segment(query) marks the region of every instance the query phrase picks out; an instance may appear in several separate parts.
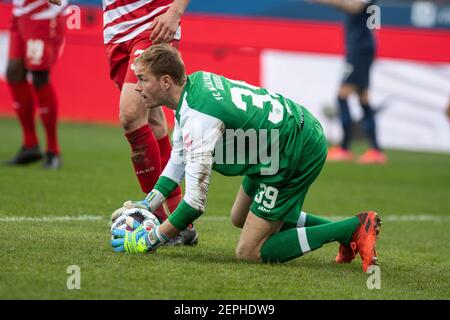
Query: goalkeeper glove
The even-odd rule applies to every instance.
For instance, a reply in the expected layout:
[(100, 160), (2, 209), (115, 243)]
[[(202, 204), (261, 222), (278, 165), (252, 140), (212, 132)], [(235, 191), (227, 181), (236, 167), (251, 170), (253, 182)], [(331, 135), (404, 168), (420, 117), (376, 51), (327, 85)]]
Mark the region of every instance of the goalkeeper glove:
[(137, 253), (144, 253), (156, 250), (156, 248), (163, 244), (167, 243), (169, 240), (164, 234), (159, 231), (159, 226), (157, 226), (148, 231), (140, 224), (138, 222), (134, 222), (134, 231), (128, 231), (121, 229), (114, 228), (112, 231), (113, 238), (114, 239), (110, 241), (114, 251), (118, 252)]
[(127, 208), (125, 209), (132, 208), (140, 208), (145, 209), (151, 212), (152, 212), (152, 210), (150, 204), (150, 203), (156, 195), (154, 191), (151, 191), (146, 197), (145, 199), (137, 201), (133, 201), (131, 200), (127, 201), (123, 204), (123, 208)]

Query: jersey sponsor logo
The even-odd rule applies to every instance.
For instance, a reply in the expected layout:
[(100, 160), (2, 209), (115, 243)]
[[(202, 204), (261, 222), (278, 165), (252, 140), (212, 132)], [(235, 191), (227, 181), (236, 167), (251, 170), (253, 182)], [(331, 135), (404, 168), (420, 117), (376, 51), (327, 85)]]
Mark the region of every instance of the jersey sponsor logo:
[(258, 210), (263, 212), (270, 213), (271, 210), (270, 209), (266, 209), (264, 206), (260, 205), (258, 208)]

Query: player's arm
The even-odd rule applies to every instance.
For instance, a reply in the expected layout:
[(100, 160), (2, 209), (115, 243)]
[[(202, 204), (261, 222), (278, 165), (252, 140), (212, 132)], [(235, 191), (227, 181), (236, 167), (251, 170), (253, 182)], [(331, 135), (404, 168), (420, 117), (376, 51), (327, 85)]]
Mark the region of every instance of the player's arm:
[(310, 0), (311, 2), (318, 3), (331, 6), (336, 8), (347, 13), (354, 14), (356, 14), (362, 12), (367, 6), (367, 4), (371, 1), (369, 0)]
[[(154, 228), (148, 232), (139, 228), (132, 232), (115, 229), (112, 235), (117, 238), (112, 240), (112, 245), (115, 251), (126, 251), (132, 253), (148, 252), (167, 242), (176, 236), (203, 213), (205, 209), (208, 188), (212, 169), (214, 148), (218, 140), (222, 137), (224, 128), (223, 122), (217, 119), (203, 114), (194, 110), (189, 110), (193, 115), (184, 121), (188, 124), (183, 127), (182, 133), (183, 141), (183, 148), (186, 150), (184, 170), (185, 180), (185, 194), (183, 199), (175, 210), (163, 224)], [(161, 194), (170, 194), (173, 190), (170, 186), (170, 181), (161, 181), (166, 179), (162, 174), (153, 191), (159, 192)], [(149, 206), (150, 208), (156, 203), (161, 201), (155, 197), (150, 202)]]
[(160, 231), (170, 237), (176, 236), (179, 231), (183, 230), (196, 219), (202, 215), (205, 210), (207, 196), (213, 162), (214, 150), (217, 141), (222, 137), (224, 129), (224, 125), (222, 121), (191, 109), (189, 112), (194, 114), (191, 121), (183, 133), (186, 152), (185, 179), (185, 193), (183, 199), (176, 209), (162, 225)]
[(169, 42), (173, 40), (177, 30), (181, 18), (190, 1), (191, 0), (174, 0), (173, 4), (170, 7), (166, 12), (155, 18), (149, 28), (152, 32), (150, 39), (154, 44)]

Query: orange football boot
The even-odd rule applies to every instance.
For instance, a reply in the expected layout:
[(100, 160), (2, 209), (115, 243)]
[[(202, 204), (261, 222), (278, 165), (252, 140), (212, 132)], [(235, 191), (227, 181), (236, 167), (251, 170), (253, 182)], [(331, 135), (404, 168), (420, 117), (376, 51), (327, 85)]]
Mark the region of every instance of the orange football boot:
[(339, 251), (335, 259), (336, 262), (341, 264), (346, 263), (350, 263), (356, 256), (357, 252), (356, 247), (356, 242), (352, 242), (348, 245), (346, 245), (341, 243), (339, 249)]
[(353, 157), (354, 159), (353, 153), (339, 146), (336, 146), (332, 147), (328, 150), (327, 161), (331, 161), (335, 162), (340, 161), (345, 162), (349, 162), (353, 161)]
[(369, 211), (367, 212), (359, 213), (357, 216), (360, 221), (360, 225), (353, 234), (351, 239), (351, 243), (354, 242), (356, 246), (356, 249), (360, 256), (361, 256), (362, 262), (363, 271), (366, 272), (368, 267), (371, 265), (377, 264), (377, 258), (376, 245), (377, 237), (381, 229), (381, 225), (382, 223), (381, 219), (376, 212)]
[(387, 158), (385, 154), (381, 151), (376, 149), (369, 149), (362, 155), (358, 158), (357, 163), (362, 164), (383, 164), (387, 163)]

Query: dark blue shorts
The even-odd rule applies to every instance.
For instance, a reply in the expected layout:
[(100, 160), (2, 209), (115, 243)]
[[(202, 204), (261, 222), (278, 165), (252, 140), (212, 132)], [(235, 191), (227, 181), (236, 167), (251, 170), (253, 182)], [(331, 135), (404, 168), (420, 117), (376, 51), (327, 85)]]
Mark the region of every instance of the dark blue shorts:
[(343, 84), (350, 84), (355, 85), (361, 89), (367, 89), (369, 86), (369, 74), (372, 63), (374, 59), (374, 54), (353, 54), (346, 56), (346, 64), (344, 69), (344, 73), (342, 81)]

